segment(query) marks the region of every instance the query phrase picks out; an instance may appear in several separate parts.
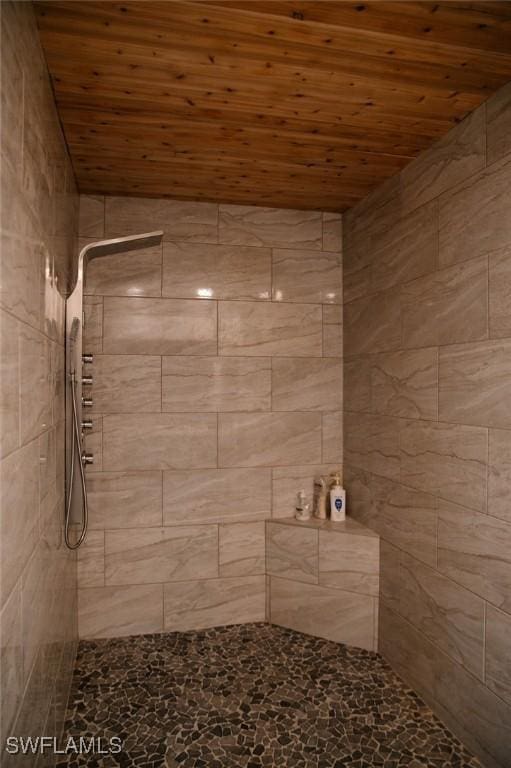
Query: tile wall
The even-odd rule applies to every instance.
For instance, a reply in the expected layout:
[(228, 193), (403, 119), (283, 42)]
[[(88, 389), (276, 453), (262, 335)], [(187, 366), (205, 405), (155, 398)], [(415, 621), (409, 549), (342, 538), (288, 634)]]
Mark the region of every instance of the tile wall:
[[(64, 297), (77, 250), (78, 199), (73, 173), (60, 129), (46, 67), (40, 46), (31, 3), (1, 2), (2, 115), (2, 167), (0, 327), (1, 337), (0, 431), (1, 439), (0, 483), (0, 555), (1, 565), (0, 612), (1, 764), (7, 766), (14, 762), (4, 752), (5, 738), (10, 735), (53, 735), (61, 733), (77, 638), (76, 557), (63, 546), (64, 483)], [(22, 765), (34, 766), (34, 755), (19, 760)]]
[(292, 516), (296, 492), (304, 486), (311, 494), (313, 474), (339, 467), (342, 460), (342, 313), (341, 216), (333, 214), (163, 200), (81, 197), (81, 242), (160, 229), (164, 231), (162, 247), (91, 262), (86, 280), (86, 350), (94, 354), (92, 391), (94, 430), (87, 442), (96, 459), (89, 472), (90, 530), (87, 543), (79, 552), (79, 608), (81, 637), (97, 637), (186, 629), (265, 619), (265, 518)]
[(509, 84), (403, 171), (344, 216), (344, 453), (349, 512), (382, 535), (381, 573), (380, 650), (488, 766), (511, 766), (511, 425), (511, 88)]

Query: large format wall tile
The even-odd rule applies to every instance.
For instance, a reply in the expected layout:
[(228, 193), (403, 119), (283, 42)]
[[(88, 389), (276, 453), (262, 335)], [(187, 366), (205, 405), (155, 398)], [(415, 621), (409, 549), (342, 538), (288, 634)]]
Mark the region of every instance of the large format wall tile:
[(403, 421), (400, 430), (401, 482), (418, 489), (467, 506), (473, 509), (484, 510), (486, 505), (486, 489), (487, 431), (483, 428), (443, 423), (408, 421)]
[(162, 358), (162, 411), (198, 412), (217, 411), (261, 411), (270, 409), (271, 395), (271, 360), (267, 358), (219, 357), (184, 357), (175, 356)]
[(218, 459), (220, 467), (248, 467), (301, 464), (306, 463), (321, 464), (321, 413), (283, 413), (245, 414), (220, 414), (218, 425)]
[(436, 272), (408, 283), (401, 288), (401, 303), (403, 347), (418, 347), (480, 340), (487, 337), (488, 266), (486, 257), (472, 260)]
[(511, 427), (511, 339), (445, 347), (439, 351), (439, 418), (448, 421), (466, 424), (500, 427)]
[(487, 126), (487, 162), (490, 164), (503, 158), (511, 152), (511, 85), (507, 84), (487, 100), (486, 104)]
[(185, 240), (192, 242), (217, 243), (218, 208), (217, 204), (172, 200), (129, 197), (105, 197), (105, 237), (125, 236), (163, 229), (165, 241), (174, 239)]
[(265, 521), (243, 523), (225, 524), (219, 525), (219, 575), (223, 577), (246, 576), (261, 574), (265, 574)]
[(271, 617), (272, 623), (337, 642), (345, 643), (372, 650), (374, 646), (373, 630), (374, 612), (374, 598), (368, 596), (332, 589), (315, 584), (301, 583), (271, 576)]
[(438, 351), (433, 348), (422, 349), (380, 354), (372, 359), (371, 378), (372, 407), (375, 412), (388, 415), (422, 419), (437, 419), (438, 381)]
[(5, 456), (19, 446), (19, 371), (18, 340), (18, 322), (7, 313), (1, 310), (0, 317), (0, 373), (2, 385), (2, 394), (0, 402), (0, 456)]
[(334, 358), (273, 358), (272, 363), (272, 408), (276, 411), (306, 411), (310, 410), (333, 411), (342, 409), (342, 363)]
[(301, 582), (318, 584), (318, 531), (311, 528), (303, 528), (281, 523), (270, 523), (266, 524), (267, 547), (266, 554), (266, 569), (269, 574), (295, 580)]
[(20, 441), (24, 444), (51, 426), (52, 420), (51, 379), (51, 349), (49, 340), (40, 333), (23, 324), (19, 332), (19, 363), (20, 385), (19, 397), (20, 419)]
[(271, 508), (271, 468), (251, 468), (247, 469), (219, 469), (172, 471), (163, 472), (163, 519), (166, 526), (172, 525), (206, 523), (234, 523), (267, 519)]
[(85, 195), (81, 195), (79, 205), (79, 217), (78, 232), (81, 237), (95, 238), (100, 239), (104, 237), (104, 220), (105, 200), (104, 196)]
[(371, 409), (371, 390), (372, 358), (367, 355), (343, 360), (343, 403), (344, 411), (361, 412), (369, 412)]
[(159, 355), (182, 354), (200, 355), (217, 354), (217, 309), (216, 302), (173, 299), (110, 298), (104, 299), (104, 329), (103, 352), (115, 354), (154, 354)]
[(207, 468), (216, 466), (217, 448), (216, 414), (196, 414), (155, 414), (107, 416), (103, 417), (103, 469), (108, 470), (180, 469), (195, 468)]
[(345, 413), (344, 420), (344, 427), (345, 439), (344, 448), (346, 459), (349, 463), (379, 475), (398, 480), (400, 471), (399, 428), (399, 419), (391, 417), (371, 414), (363, 414)]
[(381, 599), (393, 610), (398, 610), (399, 606), (399, 598), (401, 587), (401, 580), (400, 563), (402, 555), (402, 551), (397, 547), (391, 544), (384, 539), (380, 537), (379, 578), (379, 594)]
[(360, 594), (378, 596), (379, 590), (379, 537), (375, 534), (362, 535), (337, 533), (319, 530), (319, 584)]
[(292, 247), (322, 249), (322, 216), (321, 212), (284, 209), (266, 208), (255, 206), (231, 205), (219, 205), (219, 242), (239, 245), (268, 246), (278, 248), (285, 248)]
[(274, 249), (272, 255), (272, 295), (274, 301), (310, 302), (330, 304), (334, 303), (338, 304), (342, 303), (342, 279), (341, 256), (336, 253), (300, 250)]
[(218, 529), (215, 525), (201, 526), (181, 526), (177, 527), (118, 530), (106, 530), (105, 535), (105, 585), (139, 584), (172, 581), (184, 581), (192, 577), (200, 579), (215, 578), (218, 574)]
[(320, 306), (303, 304), (240, 302), (221, 302), (219, 306), (218, 328), (219, 340), (219, 354), (224, 355), (266, 356), (270, 355), (303, 356), (322, 356), (322, 315)]
[(87, 478), (89, 517), (89, 526), (91, 530), (157, 526), (162, 524), (162, 480), (160, 471), (133, 471), (131, 472), (102, 472), (90, 474)]
[(267, 248), (260, 248), (219, 245), (204, 245), (185, 243), (163, 243), (163, 295), (176, 298), (202, 298), (246, 300), (267, 300), (271, 298), (271, 250)]
[(499, 610), (488, 604), (486, 610), (486, 638), (485, 651), (486, 655), (485, 680), (490, 689), (511, 705), (511, 645), (510, 641), (511, 631), (511, 614)]
[(81, 638), (121, 637), (129, 635), (161, 632), (163, 628), (163, 588), (161, 584), (146, 584), (141, 585), (87, 588), (78, 590), (79, 632)]
[(104, 586), (105, 582), (105, 534), (103, 530), (88, 530), (85, 540), (78, 549), (77, 564), (77, 577), (81, 588)]
[(483, 680), (484, 648), (484, 601), (434, 570), (403, 552), (401, 560), (401, 574), (399, 590), (399, 612), (422, 633), (455, 660), (462, 664), (479, 678)]
[(84, 296), (83, 304), (84, 318), (84, 333), (83, 338), (84, 352), (94, 354), (102, 353), (103, 337), (103, 297), (91, 296)]
[(511, 337), (511, 245), (489, 255), (489, 332), (490, 338)]
[(344, 306), (344, 350), (346, 355), (352, 355), (399, 349), (401, 338), (400, 313), (399, 297), (395, 291), (387, 291), (376, 295), (358, 299), (349, 303)]
[(21, 590), (19, 582), (12, 591), (9, 598), (0, 613), (0, 659), (2, 670), (2, 681), (4, 687), (2, 693), (2, 707), (0, 711), (0, 732), (3, 738), (9, 733), (22, 699), (23, 689), (23, 655), (21, 629)]
[(342, 214), (327, 212), (323, 212), (322, 218), (323, 220), (323, 250), (328, 251), (333, 251), (337, 252), (342, 251), (342, 236), (343, 232), (342, 221)]
[(498, 517), (511, 523), (511, 431), (490, 429), (489, 434), (488, 493), (488, 514)]
[(93, 386), (92, 390), (94, 405), (94, 411), (100, 413), (128, 413), (159, 412), (161, 408), (161, 360), (160, 356), (138, 355), (96, 355), (91, 369), (93, 377)]
[(488, 167), (479, 174), (471, 177), (464, 183), (445, 193), (440, 199), (440, 240), (439, 263), (444, 266), (466, 259), (468, 254), (472, 257), (490, 253), (511, 243), (511, 219), (508, 214), (511, 204), (511, 188), (509, 182), (511, 156)]
[(342, 306), (330, 305), (323, 305), (323, 357), (342, 357), (343, 353), (343, 310)]
[(343, 460), (343, 415), (340, 410), (339, 412), (334, 412), (322, 413), (322, 459), (323, 463), (330, 462), (341, 464)]
[(207, 580), (164, 584), (164, 629), (171, 632), (191, 630), (233, 624), (265, 621), (265, 575), (259, 575)]
[(117, 255), (110, 255), (106, 258), (95, 258), (87, 265), (86, 280), (86, 294), (109, 296), (157, 297), (161, 296), (162, 276), (162, 247), (161, 245), (132, 252), (128, 252)]

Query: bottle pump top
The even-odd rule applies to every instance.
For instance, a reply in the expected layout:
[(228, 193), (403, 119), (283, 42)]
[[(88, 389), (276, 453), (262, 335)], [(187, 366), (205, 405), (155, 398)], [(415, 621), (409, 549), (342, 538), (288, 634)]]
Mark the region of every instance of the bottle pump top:
[(340, 486), (341, 485), (340, 474), (339, 472), (335, 472), (337, 473), (332, 473), (331, 477), (332, 479), (332, 484), (336, 486)]

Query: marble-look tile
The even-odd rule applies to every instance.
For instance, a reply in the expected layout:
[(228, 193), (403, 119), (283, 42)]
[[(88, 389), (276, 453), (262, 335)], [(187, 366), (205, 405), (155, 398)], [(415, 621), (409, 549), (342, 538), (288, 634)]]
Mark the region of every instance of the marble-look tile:
[(323, 305), (323, 357), (342, 357), (343, 353), (343, 310), (341, 306), (331, 305)]
[(217, 243), (218, 209), (217, 204), (174, 200), (128, 197), (105, 197), (105, 235), (109, 237), (124, 236), (163, 229), (165, 241), (176, 239), (204, 243)]
[(77, 576), (79, 588), (94, 587), (100, 587), (105, 585), (105, 534), (103, 530), (89, 530), (85, 540), (78, 550), (77, 557)]
[(446, 268), (408, 283), (401, 288), (402, 337), (404, 347), (420, 347), (481, 340), (487, 337), (488, 309), (488, 269), (487, 258), (483, 257)]
[(334, 641), (372, 650), (374, 641), (373, 631), (374, 609), (374, 598), (314, 584), (300, 583), (286, 579), (271, 577), (271, 611), (272, 623), (301, 632)]
[(35, 440), (12, 453), (0, 462), (0, 524), (1, 604), (3, 604), (20, 576), (27, 561), (36, 544), (38, 535), (39, 503), (39, 441)]
[[(27, 238), (17, 237), (4, 231), (0, 236), (0, 246), (2, 254), (2, 260), (0, 294), (0, 305), (9, 311), (17, 318), (35, 327), (39, 327), (40, 317), (41, 271), (41, 264), (42, 254), (40, 245)], [(3, 207), (2, 226), (7, 219), (7, 211)], [(10, 188), (9, 193), (14, 193)]]
[(92, 260), (87, 267), (85, 286), (85, 293), (89, 295), (148, 297), (160, 297), (162, 292), (162, 245), (116, 255), (110, 255), (106, 258), (97, 258)]
[(102, 352), (103, 338), (103, 298), (95, 296), (84, 296), (83, 305), (84, 317), (83, 350), (85, 353), (98, 354)]
[(108, 470), (126, 470), (207, 468), (216, 466), (217, 450), (217, 423), (216, 414), (128, 414), (116, 416), (104, 416), (103, 421), (103, 469)]
[(17, 42), (14, 38), (13, 32), (4, 16), (2, 34), (2, 67), (3, 71), (1, 100), (2, 120), (2, 165), (9, 168), (16, 177), (20, 177), (22, 165), (23, 137), (23, 87), (24, 73), (20, 53), (17, 49)]
[(217, 302), (173, 299), (120, 298), (106, 297), (104, 301), (103, 349), (105, 353), (122, 354), (146, 354), (167, 355), (180, 354), (205, 355), (217, 353)]
[(169, 581), (182, 581), (192, 578), (214, 578), (218, 576), (218, 528), (214, 524), (200, 526), (178, 526), (166, 528), (141, 528), (125, 530), (105, 530), (105, 582), (107, 586), (164, 582)]
[(488, 486), (488, 514), (502, 519), (511, 522), (511, 430), (489, 429)]
[(6, 456), (19, 446), (19, 383), (18, 323), (12, 316), (5, 312), (0, 311), (0, 375), (2, 385), (0, 403), (0, 457)]
[(174, 356), (162, 358), (162, 410), (178, 412), (245, 411), (262, 411), (270, 409), (271, 399), (271, 358), (217, 357), (184, 357)]
[(51, 348), (49, 340), (40, 333), (24, 325), (19, 328), (19, 375), (20, 385), (19, 396), (20, 418), (20, 440), (22, 444), (39, 435), (50, 427), (52, 422), (51, 371)]
[(392, 610), (398, 610), (401, 585), (400, 563), (402, 554), (401, 550), (384, 539), (380, 537), (379, 570), (379, 595)]
[(347, 356), (352, 355), (393, 350), (399, 348), (401, 341), (400, 312), (399, 296), (395, 289), (375, 295), (368, 296), (352, 301), (344, 305), (344, 351)]
[(254, 356), (282, 355), (299, 356), (322, 356), (322, 314), (320, 305), (252, 302), (220, 302), (218, 316), (219, 354), (233, 356), (237, 355)]
[(400, 432), (401, 482), (418, 489), (467, 506), (473, 509), (484, 511), (486, 504), (486, 470), (488, 439), (486, 428), (420, 421), (406, 421), (402, 420)]
[(309, 302), (313, 303), (336, 304), (342, 304), (342, 267), (340, 255), (336, 253), (304, 250), (278, 249), (274, 248), (272, 254), (272, 296), (274, 301)]
[(163, 296), (177, 298), (202, 298), (248, 300), (269, 300), (271, 296), (271, 249), (265, 248), (219, 245), (204, 245), (185, 243), (165, 243), (163, 247)]
[(249, 469), (223, 469), (168, 471), (163, 473), (163, 521), (165, 526), (187, 524), (210, 523), (235, 523), (268, 519), (271, 508), (271, 468), (251, 468)]
[(398, 480), (400, 471), (399, 431), (399, 420), (393, 417), (370, 414), (364, 414), (344, 413), (344, 451), (347, 462), (362, 469), (392, 479)]
[(411, 210), (431, 200), (484, 168), (486, 148), (485, 123), (485, 107), (481, 107), (473, 112), (426, 151), (406, 166), (400, 173), (402, 188), (402, 205), (405, 210)]
[(87, 237), (100, 239), (104, 237), (104, 220), (105, 200), (104, 196), (96, 195), (80, 195), (79, 208), (79, 221), (78, 232), (80, 237)]
[(81, 638), (120, 637), (130, 635), (163, 631), (163, 589), (161, 584), (148, 584), (146, 585), (85, 588), (78, 591), (79, 634)]
[(259, 413), (219, 414), (218, 429), (218, 459), (220, 467), (250, 467), (280, 465), (290, 465), (308, 463), (317, 464), (321, 463), (321, 413), (282, 413)]
[(438, 414), (438, 351), (434, 347), (425, 349), (400, 351), (380, 354), (372, 358), (371, 375), (371, 387), (372, 407), (375, 412), (386, 415), (431, 420), (436, 419)]
[(440, 349), (439, 358), (439, 419), (451, 422), (497, 427), (511, 427), (511, 340), (501, 340), (451, 346)]
[(19, 581), (12, 591), (0, 614), (0, 658), (2, 673), (2, 706), (0, 712), (0, 731), (3, 740), (10, 731), (23, 696), (23, 666), (21, 632), (21, 592)]
[(173, 632), (251, 622), (263, 622), (265, 615), (265, 575), (258, 575), (172, 583), (164, 584), (164, 627), (166, 631)]
[(339, 411), (337, 412), (322, 413), (322, 459), (323, 463), (328, 462), (342, 463), (343, 459), (343, 449), (344, 445), (343, 436), (343, 413)]
[(487, 122), (486, 128), (487, 152), (487, 163), (491, 164), (503, 158), (511, 152), (511, 86), (509, 83), (502, 87), (485, 102)]
[(485, 673), (485, 684), (511, 706), (511, 645), (509, 641), (511, 634), (511, 615), (495, 608), (487, 603), (486, 612), (486, 635), (485, 654), (486, 658)]
[(311, 465), (280, 467), (273, 467), (272, 472), (272, 518), (288, 518), (294, 516), (298, 490), (303, 489), (311, 501), (313, 497), (314, 478), (321, 475), (326, 477), (340, 469), (339, 465), (332, 464), (315, 466)]
[(49, 492), (56, 493), (57, 481), (57, 458), (56, 447), (57, 437), (55, 428), (51, 428), (39, 437), (39, 497), (41, 502)]
[(278, 248), (294, 247), (301, 248), (310, 248), (320, 250), (322, 245), (322, 212), (285, 209), (267, 208), (257, 206), (235, 205), (228, 205), (220, 204), (219, 209), (219, 242), (227, 244), (266, 246)]
[(109, 529), (158, 526), (162, 524), (162, 477), (160, 471), (133, 471), (131, 472), (102, 472), (92, 473), (87, 479), (89, 518), (89, 527), (91, 532), (97, 529)]
[(94, 402), (93, 411), (100, 413), (129, 413), (160, 412), (162, 392), (161, 385), (161, 360), (160, 356), (140, 355), (115, 355), (96, 355), (91, 370), (93, 377), (92, 393)]
[(507, 213), (511, 206), (511, 187), (509, 180), (511, 169), (511, 158), (508, 154), (503, 160), (488, 166), (485, 170), (445, 193), (440, 198), (439, 264), (445, 266), (466, 259), (467, 255), (474, 257), (489, 253), (508, 245), (511, 240), (511, 220)]
[(306, 358), (272, 358), (272, 410), (277, 411), (305, 411), (316, 410), (325, 411), (340, 410), (342, 406), (342, 362), (332, 358)]
[(489, 255), (489, 332), (490, 338), (511, 337), (511, 245)]
[(323, 212), (322, 216), (323, 222), (323, 251), (342, 252), (343, 217), (341, 213)]
[(319, 584), (328, 587), (336, 588), (351, 592), (378, 597), (379, 591), (379, 538), (377, 534), (367, 535), (346, 534), (319, 530)]
[(264, 521), (230, 524), (223, 524), (219, 526), (219, 576), (224, 577), (247, 576), (265, 573), (265, 525)]
[(266, 570), (268, 574), (302, 582), (318, 584), (318, 531), (311, 528), (292, 526), (275, 522), (267, 522), (266, 527)]
[(365, 355), (343, 360), (343, 405), (345, 411), (360, 412), (366, 412), (371, 411), (371, 376), (372, 360), (370, 356)]
[(394, 225), (380, 232), (371, 249), (372, 264), (371, 275), (371, 287), (373, 292), (381, 291), (434, 271), (437, 265), (438, 243), (438, 203), (434, 201), (397, 220)]
[(92, 428), (86, 431), (84, 444), (86, 452), (93, 455), (94, 461), (92, 465), (87, 465), (86, 470), (87, 476), (101, 471), (103, 467), (103, 421), (102, 417), (95, 413), (92, 422)]
[(439, 505), (438, 536), (438, 568), (450, 578), (508, 613), (511, 608), (511, 525), (507, 522), (488, 515), (478, 513), (452, 503), (440, 501)]
[(430, 640), (443, 650), (453, 659), (464, 666), (480, 679), (483, 679), (484, 649), (484, 601), (478, 597), (436, 571), (404, 553), (401, 559), (401, 574), (399, 594), (399, 612)]

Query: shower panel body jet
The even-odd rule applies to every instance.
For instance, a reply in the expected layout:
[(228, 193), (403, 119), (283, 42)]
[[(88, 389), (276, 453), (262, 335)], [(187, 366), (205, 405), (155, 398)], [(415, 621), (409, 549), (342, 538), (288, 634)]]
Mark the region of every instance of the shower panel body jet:
[[(66, 493), (65, 516), (65, 544), (71, 549), (77, 549), (86, 537), (88, 510), (84, 465), (94, 462), (94, 456), (84, 452), (84, 437), (87, 430), (93, 429), (93, 421), (87, 414), (87, 409), (93, 406), (93, 354), (83, 348), (84, 313), (83, 302), (84, 283), (87, 264), (95, 258), (126, 253), (130, 251), (152, 247), (160, 244), (163, 236), (162, 230), (149, 233), (100, 241), (88, 244), (79, 253), (76, 282), (66, 302), (66, 384), (65, 389), (66, 411)], [(74, 541), (70, 539), (70, 527), (78, 525), (79, 532)]]

